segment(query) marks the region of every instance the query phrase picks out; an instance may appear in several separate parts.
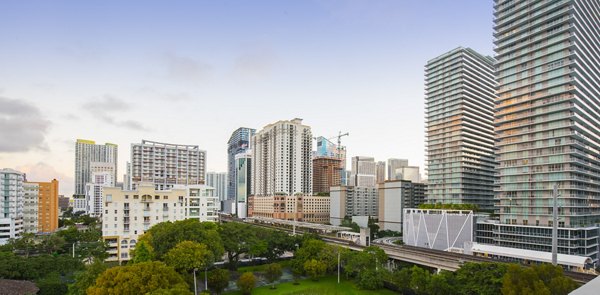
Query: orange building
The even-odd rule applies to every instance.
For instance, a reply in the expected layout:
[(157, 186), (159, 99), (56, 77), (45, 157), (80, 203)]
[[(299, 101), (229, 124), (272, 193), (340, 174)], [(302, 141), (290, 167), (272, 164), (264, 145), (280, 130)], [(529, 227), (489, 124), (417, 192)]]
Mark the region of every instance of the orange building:
[(49, 182), (27, 182), (30, 183), (35, 183), (39, 185), (38, 204), (38, 232), (53, 232), (57, 230), (58, 226), (58, 218), (59, 214), (58, 201), (58, 194), (59, 184), (58, 180), (54, 179)]

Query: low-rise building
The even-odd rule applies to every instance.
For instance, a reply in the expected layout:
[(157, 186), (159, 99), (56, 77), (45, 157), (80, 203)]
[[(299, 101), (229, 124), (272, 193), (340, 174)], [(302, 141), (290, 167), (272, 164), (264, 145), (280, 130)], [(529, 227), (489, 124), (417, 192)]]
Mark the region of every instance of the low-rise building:
[(274, 196), (260, 197), (250, 196), (248, 206), (248, 217), (260, 217), (299, 221), (317, 223), (328, 223), (330, 211), (330, 197), (326, 196), (306, 196), (299, 195), (295, 196)]

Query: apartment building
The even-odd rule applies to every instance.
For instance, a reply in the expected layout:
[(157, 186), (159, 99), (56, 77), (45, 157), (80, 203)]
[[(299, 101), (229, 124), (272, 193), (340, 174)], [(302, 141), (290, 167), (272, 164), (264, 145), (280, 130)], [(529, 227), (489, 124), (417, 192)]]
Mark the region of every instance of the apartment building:
[(259, 217), (301, 221), (303, 222), (324, 223), (329, 223), (330, 201), (328, 196), (304, 196), (300, 195), (294, 196), (277, 195), (273, 196), (261, 197), (252, 196), (249, 198), (248, 209), (248, 217)]
[(341, 223), (345, 217), (360, 216), (369, 216), (378, 219), (379, 201), (378, 187), (364, 187), (342, 186), (338, 186), (336, 187), (332, 187), (330, 193), (330, 206), (331, 210), (330, 215), (330, 223), (333, 225), (341, 225)]
[(225, 172), (208, 172), (206, 176), (206, 184), (214, 188), (215, 190), (215, 196), (221, 201), (228, 200), (227, 185), (228, 174)]
[(392, 181), (387, 181), (378, 185), (378, 190), (379, 198), (378, 203), (379, 207), (378, 214), (378, 221), (381, 230), (389, 230), (401, 232), (403, 228), (403, 213), (404, 209), (412, 208), (416, 208), (425, 201), (425, 189), (426, 185), (422, 183), (412, 183), (411, 181), (399, 180)]
[(117, 181), (118, 145), (107, 143), (103, 145), (97, 144), (91, 140), (77, 139), (75, 146), (75, 188), (74, 195), (79, 196), (85, 196), (85, 185), (91, 181), (91, 176), (92, 172), (110, 172), (113, 178), (113, 182)]
[(24, 178), (24, 174), (18, 171), (11, 169), (5, 168), (0, 170), (0, 210), (0, 237), (0, 245), (4, 245), (12, 238), (18, 238), (22, 235), (24, 228), (23, 222), (24, 214), (23, 210), (24, 202), (24, 190), (23, 186)]
[(228, 163), (227, 186), (227, 199), (235, 199), (237, 190), (237, 175), (235, 174), (237, 169), (236, 163), (236, 155), (241, 154), (246, 154), (250, 146), (250, 138), (254, 135), (256, 130), (251, 128), (241, 127), (233, 132), (230, 137), (227, 144)]
[(360, 156), (356, 156), (351, 158), (351, 174), (348, 182), (349, 186), (368, 187), (376, 187), (377, 179), (377, 166), (373, 157), (368, 157)]
[(100, 217), (102, 216), (104, 200), (103, 199), (103, 191), (105, 187), (115, 187), (115, 184), (109, 172), (93, 172), (91, 178), (91, 182), (86, 184), (86, 188), (85, 201), (82, 203), (86, 206), (83, 208), (77, 208), (76, 211), (82, 211), (86, 214), (95, 217)]
[(202, 150), (196, 145), (170, 144), (146, 140), (142, 140), (142, 143), (135, 143), (131, 145), (131, 159), (128, 178), (126, 182), (131, 186), (131, 189), (136, 189), (138, 184), (142, 182), (150, 182), (155, 184), (157, 190), (169, 190), (175, 185), (188, 185), (205, 184), (205, 179), (206, 151)]
[(341, 166), (342, 160), (338, 158), (319, 156), (321, 157), (316, 157), (312, 160), (313, 164), (313, 194), (326, 194), (330, 192), (330, 188), (332, 187), (341, 185), (341, 177), (340, 173), (342, 168)]

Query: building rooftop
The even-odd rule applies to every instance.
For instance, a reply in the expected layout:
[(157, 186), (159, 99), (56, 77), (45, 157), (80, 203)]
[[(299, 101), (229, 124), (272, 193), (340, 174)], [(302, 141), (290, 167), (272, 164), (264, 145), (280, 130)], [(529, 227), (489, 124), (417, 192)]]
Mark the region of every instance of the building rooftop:
[[(547, 252), (523, 249), (504, 247), (486, 244), (474, 243), (473, 242), (471, 250), (474, 251), (495, 255), (510, 257), (527, 260), (550, 263), (552, 262), (552, 252)], [(592, 263), (592, 259), (588, 257), (573, 255), (561, 254), (559, 253), (557, 258), (558, 264), (570, 266), (581, 267)]]

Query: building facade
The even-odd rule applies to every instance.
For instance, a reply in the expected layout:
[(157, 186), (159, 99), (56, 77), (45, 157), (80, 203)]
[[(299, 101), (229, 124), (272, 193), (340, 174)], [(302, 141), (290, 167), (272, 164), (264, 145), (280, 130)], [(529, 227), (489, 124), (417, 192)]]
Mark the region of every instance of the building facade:
[(403, 242), (407, 245), (418, 247), (447, 251), (462, 251), (465, 247), (465, 243), (474, 243), (475, 219), (472, 211), (460, 210), (426, 210), (410, 208), (411, 209), (404, 209), (403, 236)]
[(196, 145), (173, 144), (142, 140), (142, 144), (131, 144), (131, 159), (127, 183), (128, 182), (132, 189), (136, 189), (137, 185), (142, 182), (151, 182), (155, 184), (157, 190), (169, 190), (175, 185), (188, 185), (205, 184), (205, 179), (206, 151), (202, 150)]
[(358, 156), (354, 156), (351, 161), (351, 174), (348, 182), (349, 186), (370, 187), (375, 187), (377, 180), (377, 171), (376, 164), (374, 158), (370, 157)]
[(24, 190), (23, 186), (24, 178), (24, 174), (15, 170), (5, 168), (0, 170), (0, 210), (0, 237), (0, 245), (4, 245), (12, 238), (18, 238), (23, 234), (24, 200)]
[(237, 167), (235, 161), (236, 155), (246, 153), (250, 146), (250, 141), (251, 137), (255, 134), (256, 129), (241, 127), (234, 131), (230, 137), (228, 141), (228, 147), (227, 151), (228, 155), (228, 163), (227, 186), (227, 199), (236, 199), (237, 186), (236, 188), (237, 177), (236, 173)]
[(27, 182), (29, 185), (33, 184), (37, 186), (38, 200), (37, 232), (42, 233), (48, 233), (55, 232), (58, 228), (58, 219), (59, 215), (58, 198), (59, 184), (58, 180), (54, 179), (49, 182)]
[(417, 166), (409, 166), (408, 160), (404, 159), (397, 159), (391, 158), (393, 159), (388, 159), (387, 180), (408, 180), (417, 183), (421, 182), (420, 168)]
[(238, 218), (246, 218), (248, 215), (248, 199), (250, 195), (251, 187), (251, 172), (252, 158), (251, 151), (248, 151), (244, 153), (237, 154), (235, 158), (236, 169), (236, 184), (235, 205), (235, 213)]
[(219, 199), (215, 194), (215, 190), (213, 187), (205, 185), (193, 185), (185, 187), (187, 197), (185, 203), (186, 210), (185, 219), (197, 219), (201, 222), (217, 222), (220, 205)]
[(208, 172), (206, 176), (206, 184), (216, 189), (214, 193), (217, 198), (221, 201), (228, 199), (227, 186), (228, 174), (225, 172)]
[(342, 168), (341, 166), (342, 160), (338, 158), (332, 157), (326, 157), (316, 157), (312, 160), (313, 164), (313, 194), (326, 194), (330, 192), (330, 188), (336, 186), (341, 186), (341, 177), (340, 173)]
[(297, 194), (312, 195), (312, 135), (310, 126), (302, 125), (302, 119), (297, 118), (289, 121), (279, 121), (268, 125), (254, 135), (251, 140), (252, 154), (252, 195), (259, 197), (282, 195), (293, 195)]
[(38, 215), (39, 207), (38, 203), (39, 199), (39, 190), (40, 188), (38, 183), (27, 182), (23, 182), (24, 195), (23, 212), (23, 231), (27, 233), (38, 233)]
[(82, 211), (86, 214), (95, 217), (100, 217), (102, 216), (104, 200), (103, 199), (103, 191), (105, 187), (115, 187), (115, 184), (109, 172), (95, 172), (92, 173), (91, 182), (86, 184), (86, 193), (85, 197), (84, 208), (78, 208), (79, 211)]
[(293, 221), (320, 223), (329, 223), (330, 201), (328, 196), (277, 196), (258, 197), (254, 196), (249, 197), (248, 212), (249, 217), (259, 217), (281, 219)]
[(426, 132), (428, 187), (428, 201), (435, 203), (468, 204), (475, 204), (484, 209), (494, 210), (494, 174), (495, 170), (494, 147), (494, 127), (493, 123), (495, 94), (494, 65), (494, 58), (484, 56), (468, 48), (459, 47), (429, 61), (426, 66)]
[(383, 161), (378, 161), (376, 164), (376, 184), (384, 182), (386, 179), (386, 163)]
[(559, 227), (558, 253), (591, 257), (597, 263), (598, 255), (600, 212), (600, 78), (600, 30), (600, 2), (577, 0), (555, 1), (516, 1), (494, 0), (494, 31), (497, 65), (496, 78), (498, 83), (495, 119), (498, 161), (499, 183), (498, 190), (500, 222), (496, 229), (495, 244), (502, 246), (551, 252), (552, 212), (553, 187), (557, 185), (559, 193), (558, 201)]
[(75, 186), (74, 195), (79, 196), (84, 196), (86, 183), (90, 182), (92, 172), (107, 171), (113, 175), (113, 181), (116, 182), (117, 178), (118, 146), (114, 144), (108, 143), (101, 145), (95, 143), (95, 141), (80, 139), (78, 139), (75, 144)]
[(378, 188), (374, 187), (363, 187), (343, 186), (331, 187), (330, 198), (330, 223), (333, 225), (341, 225), (341, 223), (345, 217), (360, 216), (366, 216), (378, 218), (379, 204), (378, 206), (379, 198)]
[(403, 228), (403, 213), (404, 209), (412, 208), (416, 208), (425, 201), (425, 184), (402, 180), (396, 180), (392, 181), (387, 181), (378, 185), (378, 190), (379, 198), (378, 203), (379, 207), (378, 214), (378, 221), (381, 230), (389, 230), (401, 232)]

